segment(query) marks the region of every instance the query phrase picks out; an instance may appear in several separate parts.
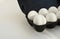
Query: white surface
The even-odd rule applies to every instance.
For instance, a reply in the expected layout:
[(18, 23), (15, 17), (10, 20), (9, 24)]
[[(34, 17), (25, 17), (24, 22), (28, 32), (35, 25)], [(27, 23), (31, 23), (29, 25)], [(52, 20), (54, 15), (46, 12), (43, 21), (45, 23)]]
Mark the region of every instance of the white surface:
[(3, 0), (1, 3), (1, 0), (0, 0), (1, 4), (0, 2), (0, 39), (60, 39), (60, 26), (59, 26), (55, 28), (50, 30), (51, 29), (47, 29), (43, 32), (36, 32), (28, 23), (26, 19), (24, 14), (23, 14), (19, 8), (17, 1), (18, 0)]

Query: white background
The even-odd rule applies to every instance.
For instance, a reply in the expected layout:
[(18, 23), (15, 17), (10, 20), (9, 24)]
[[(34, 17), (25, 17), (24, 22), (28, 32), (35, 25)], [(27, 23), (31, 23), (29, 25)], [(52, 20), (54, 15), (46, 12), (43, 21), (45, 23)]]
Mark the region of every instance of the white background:
[(0, 0), (0, 39), (60, 39), (60, 26), (55, 27), (57, 28), (51, 29), (45, 29), (45, 31), (43, 32), (36, 32), (28, 23), (25, 17), (25, 15), (24, 15), (19, 7), (18, 2), (17, 4), (17, 0)]

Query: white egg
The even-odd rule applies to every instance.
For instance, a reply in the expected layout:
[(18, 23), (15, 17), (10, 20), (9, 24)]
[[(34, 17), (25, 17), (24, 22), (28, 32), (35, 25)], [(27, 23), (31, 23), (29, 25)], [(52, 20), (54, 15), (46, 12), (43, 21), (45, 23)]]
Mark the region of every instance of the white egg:
[(50, 7), (48, 10), (50, 11), (48, 12), (57, 13), (58, 11), (58, 9), (54, 6)]
[(47, 21), (46, 22), (46, 18), (42, 15), (36, 15), (33, 20), (33, 23), (37, 25), (45, 25)]
[(46, 18), (47, 22), (56, 22), (57, 21), (57, 17), (55, 13), (50, 13), (46, 15)]
[(60, 19), (60, 12), (59, 10), (56, 14), (57, 18)]
[(43, 8), (39, 10), (39, 14), (41, 14), (45, 16), (49, 13), (47, 9), (45, 8)]
[(34, 20), (32, 19), (36, 16), (34, 15), (38, 15), (39, 14), (35, 11), (31, 11), (28, 13), (28, 17), (30, 20)]
[(60, 11), (60, 5), (58, 8), (58, 11)]

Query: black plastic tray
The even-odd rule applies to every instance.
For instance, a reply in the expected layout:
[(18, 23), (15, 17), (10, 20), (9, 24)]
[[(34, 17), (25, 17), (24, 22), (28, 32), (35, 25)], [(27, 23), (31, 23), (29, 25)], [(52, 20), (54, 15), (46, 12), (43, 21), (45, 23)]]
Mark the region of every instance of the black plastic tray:
[(42, 25), (42, 27), (38, 27), (40, 26), (34, 24), (31, 20), (29, 20), (27, 16), (29, 11), (34, 10), (38, 12), (39, 10), (39, 9), (43, 8), (47, 8), (47, 9), (52, 6), (58, 7), (60, 4), (60, 0), (18, 0), (19, 5), (21, 9), (26, 16), (28, 23), (33, 27), (39, 32), (42, 32), (46, 26), (47, 25)]

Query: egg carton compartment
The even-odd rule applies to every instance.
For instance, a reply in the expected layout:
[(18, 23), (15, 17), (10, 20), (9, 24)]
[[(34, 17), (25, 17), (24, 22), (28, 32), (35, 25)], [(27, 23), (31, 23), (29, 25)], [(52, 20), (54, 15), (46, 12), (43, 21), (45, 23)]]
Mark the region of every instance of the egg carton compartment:
[(57, 25), (60, 25), (60, 19), (57, 20)]
[(33, 23), (34, 22), (30, 20), (29, 21), (28, 16), (26, 16), (28, 22), (36, 31), (41, 32), (46, 28), (46, 25), (37, 25)]
[(46, 24), (47, 28), (51, 29), (55, 27), (57, 24), (57, 22), (49, 22)]

